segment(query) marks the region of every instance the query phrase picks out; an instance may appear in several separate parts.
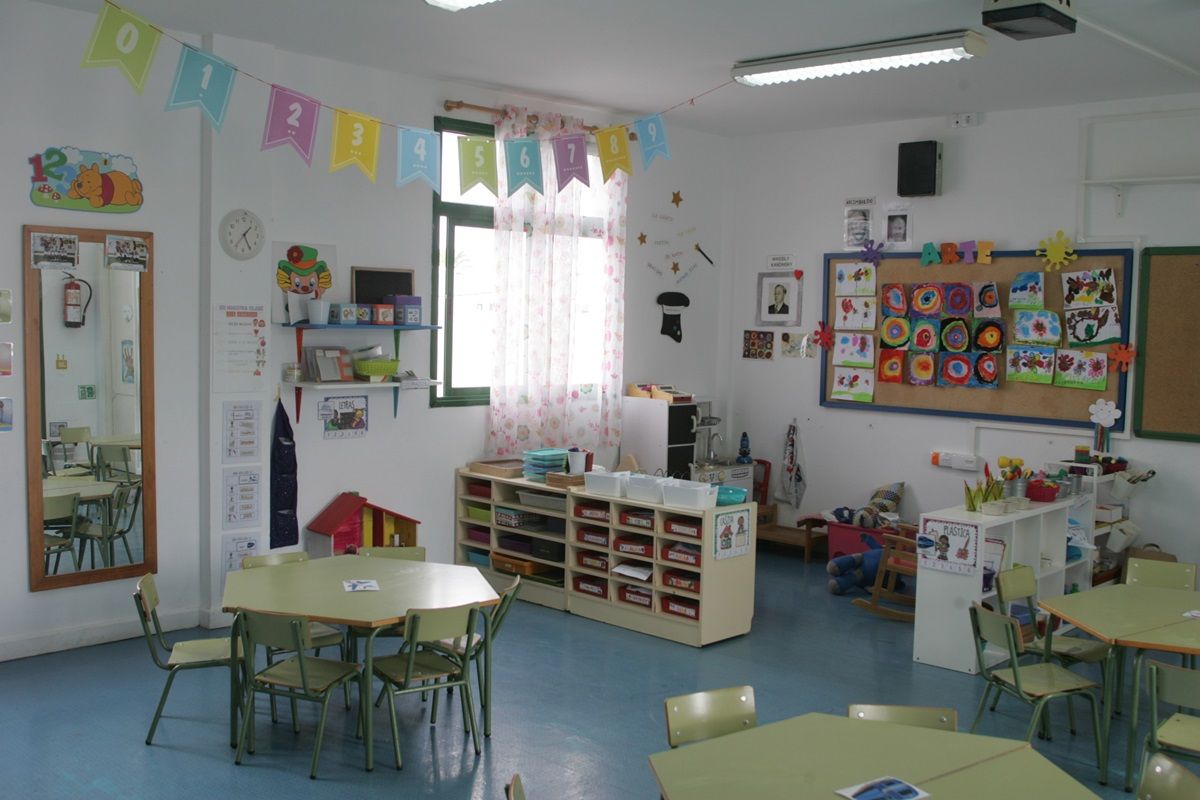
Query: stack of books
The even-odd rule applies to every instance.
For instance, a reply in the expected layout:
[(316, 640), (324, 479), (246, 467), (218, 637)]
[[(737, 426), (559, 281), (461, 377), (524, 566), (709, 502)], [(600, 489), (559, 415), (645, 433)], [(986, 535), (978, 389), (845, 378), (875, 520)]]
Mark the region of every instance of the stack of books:
[(567, 450), (560, 448), (544, 448), (536, 450), (525, 451), (523, 455), (523, 474), (526, 479), (545, 484), (547, 472), (564, 472), (567, 455)]

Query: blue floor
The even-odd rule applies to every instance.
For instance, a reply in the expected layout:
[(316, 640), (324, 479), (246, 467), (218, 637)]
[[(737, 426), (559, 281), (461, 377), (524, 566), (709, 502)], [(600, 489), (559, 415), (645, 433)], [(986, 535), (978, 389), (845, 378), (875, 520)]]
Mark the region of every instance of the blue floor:
[[(979, 678), (913, 663), (911, 656), (912, 625), (875, 617), (826, 592), (824, 564), (804, 565), (798, 554), (764, 547), (759, 554), (756, 615), (752, 634), (699, 650), (522, 602), (515, 603), (497, 645), (496, 704), (493, 734), (476, 760), (456, 706), (443, 708), (436, 726), (427, 725), (428, 706), (412, 695), (400, 703), (404, 770), (393, 768), (386, 710), (376, 712), (376, 771), (364, 772), (362, 745), (353, 738), (353, 715), (335, 704), (331, 709), (317, 782), (307, 778), (317, 707), (302, 707), (302, 734), (293, 735), (284, 710), (278, 726), (259, 714), (258, 750), (239, 768), (227, 743), (227, 674), (215, 669), (184, 674), (177, 679), (152, 748), (143, 742), (165, 675), (152, 665), (142, 638), (0, 664), (0, 757), (4, 761), (2, 798), (296, 798), (374, 796), (500, 799), (510, 774), (521, 771), (531, 800), (656, 798), (658, 793), (646, 756), (666, 748), (662, 702), (667, 695), (744, 683), (755, 687), (760, 724), (812, 711), (843, 714), (851, 701), (955, 706), (963, 729), (969, 726), (982, 684)], [(1038, 750), (1103, 798), (1130, 798), (1120, 788), (1125, 738), (1121, 724), (1114, 724), (1111, 787), (1098, 786), (1089, 725), (1082, 721), (1078, 737), (1067, 734), (1064, 710), (1056, 710), (1054, 742), (1035, 742)], [(980, 733), (1020, 738), (1028, 718), (1028, 708), (1007, 700), (981, 724)], [(203, 636), (219, 634), (195, 629), (171, 636)]]

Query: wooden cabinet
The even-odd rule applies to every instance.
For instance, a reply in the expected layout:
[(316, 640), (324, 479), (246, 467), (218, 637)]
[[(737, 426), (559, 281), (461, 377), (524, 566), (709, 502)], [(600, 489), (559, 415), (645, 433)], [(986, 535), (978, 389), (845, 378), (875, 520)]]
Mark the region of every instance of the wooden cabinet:
[[(520, 598), (590, 618), (695, 646), (699, 646), (749, 632), (753, 615), (757, 505), (749, 503), (699, 510), (639, 502), (589, 493), (581, 489), (557, 489), (518, 478), (496, 478), (460, 470), (456, 477), (456, 562), (476, 565), (499, 586), (507, 582), (506, 572), (519, 572), (527, 577)], [(566, 526), (563, 536), (555, 531), (560, 522)]]

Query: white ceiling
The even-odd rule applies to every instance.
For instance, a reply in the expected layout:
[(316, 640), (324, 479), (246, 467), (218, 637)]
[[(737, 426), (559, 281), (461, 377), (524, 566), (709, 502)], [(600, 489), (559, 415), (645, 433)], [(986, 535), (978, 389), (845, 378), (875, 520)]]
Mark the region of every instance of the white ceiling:
[[(989, 53), (967, 62), (761, 88), (730, 85), (671, 113), (668, 122), (723, 135), (776, 132), (942, 115), (967, 111), (989, 111), (1200, 91), (1200, 81), (1082, 25), (1074, 35), (1020, 42), (982, 28), (979, 0), (506, 0), (452, 14), (412, 0), (118, 0), (158, 25), (198, 33), (214, 33), (270, 43), (283, 49), (417, 75), (503, 89), (631, 115), (660, 111), (725, 82), (735, 61), (963, 28), (986, 32)], [(1199, 69), (1200, 2), (1193, 0), (1075, 0), (1080, 15)], [(102, 0), (51, 0), (55, 5), (97, 12)]]

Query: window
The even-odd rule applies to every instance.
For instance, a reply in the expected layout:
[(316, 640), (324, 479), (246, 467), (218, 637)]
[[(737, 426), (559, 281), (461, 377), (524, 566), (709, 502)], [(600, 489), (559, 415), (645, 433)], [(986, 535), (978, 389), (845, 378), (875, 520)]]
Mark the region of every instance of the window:
[[(457, 142), (464, 136), (495, 137), (494, 126), (437, 116), (434, 129), (441, 134), (441, 194), (433, 195), (433, 323), (443, 327), (432, 335), (432, 376), (442, 382), (431, 390), (431, 406), (487, 405), (489, 398), (489, 386), (493, 372), (493, 333), (497, 307), (494, 220), (495, 197), (480, 184), (461, 194)], [(571, 308), (572, 383), (601, 383), (604, 340), (604, 313), (603, 302), (605, 200), (597, 156), (589, 154), (589, 169), (594, 187), (581, 195), (581, 213), (586, 217), (583, 236), (578, 240), (578, 260), (575, 278), (582, 288)], [(502, 154), (498, 159), (499, 169), (504, 169)]]

